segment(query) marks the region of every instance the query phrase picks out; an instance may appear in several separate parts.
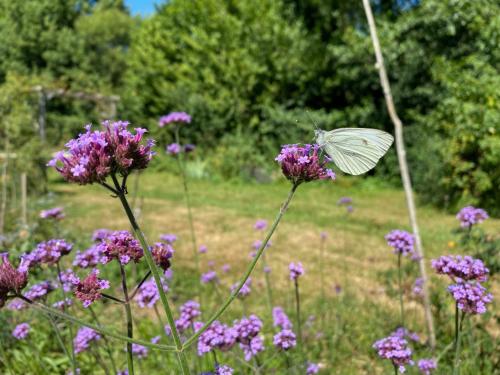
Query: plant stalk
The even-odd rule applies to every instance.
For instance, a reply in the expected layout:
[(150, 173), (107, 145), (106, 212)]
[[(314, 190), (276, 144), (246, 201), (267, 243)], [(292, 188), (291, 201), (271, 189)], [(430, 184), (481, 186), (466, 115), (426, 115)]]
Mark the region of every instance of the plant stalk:
[[(126, 282), (126, 277), (124, 267), (120, 262), (120, 269), (122, 285), (123, 292), (124, 294), (125, 302), (124, 306), (126, 314), (127, 330), (127, 337), (133, 339), (133, 322), (132, 315)], [(134, 366), (132, 348), (132, 343), (127, 341), (127, 363), (128, 371), (130, 375), (134, 375)]]
[(404, 329), (405, 328), (404, 309), (403, 295), (402, 276), (402, 272), (401, 261), (402, 255), (400, 251), (398, 254), (398, 274), (399, 294), (400, 307), (401, 321), (401, 325)]
[(295, 291), (296, 309), (297, 329), (299, 342), (301, 346), (303, 345), (302, 338), (301, 322), (300, 305), (300, 301), (299, 286), (298, 281), (296, 278), (294, 281)]

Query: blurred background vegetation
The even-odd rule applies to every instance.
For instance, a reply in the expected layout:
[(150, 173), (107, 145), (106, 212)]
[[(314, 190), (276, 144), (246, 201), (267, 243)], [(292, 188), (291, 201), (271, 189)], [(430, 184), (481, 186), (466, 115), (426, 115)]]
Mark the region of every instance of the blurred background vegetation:
[[(121, 0), (28, 0), (20, 1), (0, 0), (0, 132), (3, 154), (16, 151), (15, 168), (29, 173), (35, 189), (43, 189), (43, 166), (50, 154), (66, 139), (77, 134), (85, 123), (96, 123), (115, 112), (107, 98), (119, 96), (115, 116), (149, 128), (152, 137), (170, 141), (157, 125), (158, 117), (171, 111), (185, 111), (193, 116), (193, 122), (185, 130), (188, 140), (199, 147), (191, 168), (198, 175), (224, 179), (236, 177), (265, 180), (274, 166), (272, 161), (282, 143), (311, 142), (313, 125), (309, 116), (324, 129), (350, 126), (373, 127), (392, 131), (381, 92), (361, 1), (333, 0), (204, 0), (201, 5), (191, 1), (171, 0), (158, 7), (156, 12), (147, 18), (134, 17)], [(500, 216), (500, 48), (500, 3), (495, 0), (458, 1), (454, 0), (377, 0), (372, 2), (399, 113), (405, 125), (413, 181), (422, 201), (452, 210), (463, 204), (479, 205)], [(399, 172), (394, 151), (376, 171), (378, 177), (399, 185)], [(46, 100), (46, 137), (40, 137), (39, 121), (41, 92)]]

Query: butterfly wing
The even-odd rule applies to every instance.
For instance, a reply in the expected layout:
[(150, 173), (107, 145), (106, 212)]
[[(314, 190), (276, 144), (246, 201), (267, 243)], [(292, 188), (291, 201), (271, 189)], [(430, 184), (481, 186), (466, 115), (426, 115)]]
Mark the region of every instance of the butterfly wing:
[(353, 175), (360, 175), (374, 168), (380, 159), (387, 151), (394, 141), (392, 135), (377, 129), (357, 128), (342, 128), (331, 131), (323, 132), (317, 139), (318, 143), (332, 159), (339, 169), (346, 173)]

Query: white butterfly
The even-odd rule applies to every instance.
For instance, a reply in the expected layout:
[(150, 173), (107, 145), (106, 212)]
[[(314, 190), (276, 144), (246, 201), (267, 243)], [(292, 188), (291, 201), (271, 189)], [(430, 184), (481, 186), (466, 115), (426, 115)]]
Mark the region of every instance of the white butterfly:
[(381, 130), (366, 128), (342, 128), (330, 131), (325, 131), (318, 128), (315, 132), (316, 143), (327, 153), (339, 169), (345, 173), (353, 175), (360, 175), (374, 168), (380, 159), (388, 150), (394, 141), (393, 136)]

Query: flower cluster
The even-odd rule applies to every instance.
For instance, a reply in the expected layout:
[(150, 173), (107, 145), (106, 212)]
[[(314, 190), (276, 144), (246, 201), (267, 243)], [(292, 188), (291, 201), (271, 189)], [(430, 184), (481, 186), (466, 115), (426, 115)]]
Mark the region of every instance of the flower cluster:
[(401, 230), (393, 230), (385, 236), (386, 241), (389, 246), (393, 247), (395, 254), (401, 254), (404, 256), (414, 253), (414, 244), (415, 240), (413, 235), (408, 232)]
[[(239, 290), (238, 297), (242, 299), (246, 297), (250, 294), (251, 290), (251, 285), (252, 281), (250, 277), (249, 277), (243, 285), (241, 289)], [(231, 293), (234, 293), (237, 289), (239, 285), (239, 281), (231, 286)]]
[(290, 330), (285, 329), (275, 334), (273, 340), (273, 344), (279, 349), (285, 351), (291, 349), (296, 346), (296, 337), (294, 333)]
[(171, 245), (167, 243), (157, 242), (151, 248), (151, 252), (154, 260), (157, 265), (165, 271), (169, 269), (171, 265), (171, 258), (173, 257), (174, 251)]
[(95, 267), (99, 263), (102, 256), (101, 247), (97, 244), (92, 246), (83, 252), (77, 251), (73, 262), (73, 266), (78, 267), (85, 269)]
[(478, 283), (459, 283), (457, 284), (453, 284), (448, 287), (449, 292), (451, 293), (457, 304), (458, 308), (462, 310), (464, 313), (477, 314), (482, 314), (486, 312), (486, 305), (493, 301), (493, 296), (485, 291), (487, 289)]
[(30, 331), (30, 325), (27, 323), (22, 323), (18, 325), (17, 325), (13, 331), (12, 334), (12, 336), (18, 340), (22, 340), (25, 339), (28, 335)]
[(337, 201), (337, 205), (348, 205), (352, 204), (353, 201), (352, 198), (348, 197), (342, 197)]
[(395, 331), (391, 333), (391, 336), (399, 337), (399, 338), (403, 339), (407, 338), (415, 342), (420, 342), (420, 338), (418, 334), (416, 332), (412, 332), (407, 329), (403, 327), (398, 327)]
[(418, 367), (421, 374), (426, 375), (431, 375), (431, 374), (437, 367), (437, 362), (433, 359), (422, 359), (418, 361)]
[(172, 123), (190, 123), (191, 121), (191, 116), (184, 112), (172, 112), (167, 115), (160, 117), (158, 126), (163, 127)]
[(132, 260), (137, 263), (143, 256), (143, 251), (138, 241), (134, 238), (130, 232), (126, 231), (116, 231), (112, 233), (98, 245), (99, 250), (102, 254), (100, 261), (105, 264), (116, 258), (122, 265), (128, 264)]
[(308, 365), (306, 369), (306, 375), (311, 375), (316, 374), (319, 372), (320, 368), (318, 364), (312, 363), (308, 363)]
[(81, 327), (78, 331), (74, 339), (74, 349), (77, 354), (82, 352), (89, 348), (91, 342), (100, 340), (101, 336), (97, 332), (90, 328), (86, 327)]
[(0, 308), (4, 306), (6, 300), (9, 293), (18, 294), (26, 287), (28, 279), (27, 268), (23, 261), (17, 269), (13, 267), (6, 256), (2, 256), (2, 263), (0, 266)]
[(64, 219), (65, 215), (62, 207), (57, 207), (50, 209), (41, 211), (39, 216), (43, 219), (47, 219), (60, 220)]
[(52, 306), (57, 309), (63, 311), (66, 309), (64, 308), (71, 306), (73, 303), (72, 299), (66, 298), (66, 300), (64, 300), (56, 301)]
[(254, 229), (258, 231), (262, 231), (266, 229), (268, 224), (266, 220), (258, 219), (254, 225)]
[(234, 370), (230, 367), (226, 365), (222, 365), (218, 364), (216, 367), (214, 375), (232, 375)]
[(85, 308), (89, 306), (95, 301), (101, 298), (102, 296), (100, 292), (103, 289), (108, 289), (110, 285), (109, 281), (98, 278), (99, 272), (97, 269), (94, 269), (85, 279), (81, 280), (75, 277), (73, 282), (75, 286), (75, 295), (78, 299), (82, 301)]
[(432, 266), (438, 274), (448, 275), (452, 280), (459, 283), (463, 281), (470, 281), (475, 280), (481, 282), (487, 281), (489, 271), (480, 259), (476, 259), (470, 256), (449, 255), (447, 256), (442, 256), (437, 259), (432, 260), (431, 264)]
[(292, 329), (292, 324), (290, 320), (282, 308), (278, 306), (279, 307), (274, 307), (272, 311), (273, 319), (273, 323), (274, 327), (279, 327), (283, 330), (288, 330)]
[(191, 144), (181, 145), (177, 143), (171, 143), (173, 144), (169, 144), (166, 148), (166, 152), (171, 155), (177, 155), (182, 152), (186, 153), (190, 153), (194, 151), (196, 147), (195, 145)]
[(66, 145), (66, 151), (58, 152), (54, 159), (49, 162), (48, 166), (54, 167), (67, 181), (82, 184), (103, 183), (110, 174), (128, 175), (132, 171), (146, 168), (154, 153), (151, 148), (155, 145), (152, 140), (148, 140), (146, 145), (140, 144), (146, 129), (136, 127), (134, 135), (127, 128), (129, 123), (124, 121), (110, 122), (106, 120), (103, 124), (103, 131), (96, 130), (92, 132), (91, 125), (85, 126), (86, 132), (71, 140)]
[(304, 269), (301, 263), (300, 262), (296, 263), (291, 262), (289, 265), (290, 277), (291, 280), (293, 281), (297, 281), (297, 280), (300, 276), (304, 274)]
[(100, 229), (98, 229), (93, 232), (92, 239), (94, 242), (98, 242), (98, 243), (106, 239), (109, 235), (113, 233), (113, 231), (108, 229), (102, 228)]
[[(143, 283), (139, 289), (134, 299), (141, 308), (152, 308), (160, 298), (155, 280), (152, 278)], [(167, 284), (162, 281), (162, 286), (164, 291), (167, 292), (168, 288)]]
[(414, 284), (413, 283), (413, 288), (412, 290), (414, 295), (419, 296), (421, 296), (423, 292), (424, 280), (423, 278), (416, 278)]
[(65, 292), (69, 292), (74, 286), (74, 281), (76, 278), (76, 276), (72, 269), (68, 269), (66, 270), (61, 272), (58, 277), (59, 281), (63, 284), (60, 286), (62, 286)]
[(320, 156), (320, 147), (317, 145), (306, 144), (304, 145), (287, 145), (283, 146), (280, 153), (275, 159), (280, 165), (283, 173), (286, 178), (296, 184), (322, 179), (330, 179), (335, 180), (335, 173), (330, 169), (324, 168), (328, 160), (324, 159)]
[(488, 214), (485, 210), (471, 206), (466, 206), (459, 211), (456, 217), (460, 222), (461, 228), (471, 228), (473, 225), (478, 224), (489, 218)]
[(231, 349), (236, 342), (237, 338), (237, 334), (235, 330), (227, 325), (223, 324), (218, 321), (214, 321), (209, 327), (206, 331), (201, 334), (198, 341), (198, 353), (200, 356), (204, 354), (209, 352), (214, 349), (218, 349), (222, 351), (227, 351)]
[(133, 355), (137, 356), (137, 358), (142, 359), (147, 357), (148, 353), (148, 348), (139, 344), (133, 343), (132, 346), (132, 351)]
[(172, 244), (178, 239), (176, 235), (175, 234), (171, 234), (167, 233), (168, 234), (164, 234), (160, 235), (160, 240), (165, 242), (169, 244)]
[(200, 306), (198, 302), (190, 300), (181, 306), (180, 311), (180, 317), (175, 321), (176, 327), (180, 333), (184, 332), (190, 327), (194, 325), (195, 319), (201, 315)]
[(240, 347), (243, 351), (245, 360), (248, 361), (254, 356), (260, 352), (264, 350), (264, 346), (263, 339), (259, 335), (262, 329), (263, 325), (262, 321), (255, 315), (250, 315), (250, 318), (243, 318), (240, 320), (235, 322), (233, 327), (236, 332), (237, 336), (237, 341)]
[(201, 282), (205, 284), (212, 282), (217, 283), (218, 281), (217, 275), (215, 271), (210, 271), (201, 275)]
[(404, 373), (406, 369), (405, 370), (405, 366), (409, 364), (413, 364), (412, 358), (412, 351), (408, 348), (406, 340), (400, 337), (396, 336), (389, 336), (380, 340), (379, 340), (374, 343), (373, 347), (381, 358), (391, 360), (394, 366), (398, 367), (400, 373)]
[(29, 254), (26, 257), (31, 267), (38, 264), (44, 264), (51, 265), (55, 264), (59, 261), (61, 257), (70, 253), (72, 249), (73, 245), (69, 243), (62, 239), (51, 239), (51, 240), (44, 242), (39, 243), (35, 249)]

